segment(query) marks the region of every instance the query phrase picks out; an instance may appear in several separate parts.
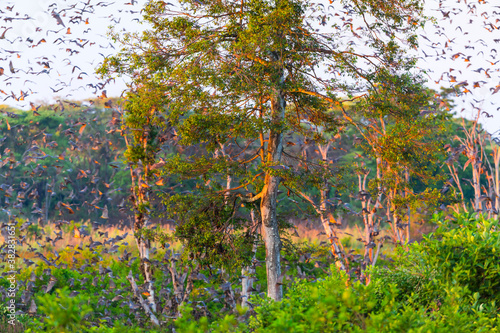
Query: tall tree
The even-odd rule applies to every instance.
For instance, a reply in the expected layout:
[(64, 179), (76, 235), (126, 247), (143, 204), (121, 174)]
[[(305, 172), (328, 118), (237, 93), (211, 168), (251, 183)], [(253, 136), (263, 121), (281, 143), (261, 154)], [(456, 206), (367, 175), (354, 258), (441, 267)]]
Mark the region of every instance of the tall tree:
[[(331, 106), (365, 97), (367, 87), (372, 86), (381, 68), (397, 71), (409, 70), (413, 63), (404, 56), (405, 44), (415, 48), (416, 36), (412, 33), (418, 22), (421, 9), (419, 1), (395, 1), (378, 2), (357, 0), (331, 5), (327, 8), (302, 0), (222, 0), (212, 1), (184, 0), (177, 8), (163, 1), (150, 1), (145, 10), (145, 18), (153, 27), (142, 36), (140, 45), (130, 44), (130, 35), (121, 39), (126, 47), (119, 56), (106, 60), (108, 65), (118, 71), (122, 66), (142, 53), (156, 54), (150, 58), (168, 90), (169, 99), (170, 121), (178, 126), (181, 143), (185, 145), (205, 143), (209, 153), (231, 142), (242, 149), (232, 149), (232, 158), (218, 158), (211, 156), (180, 158), (170, 165), (170, 171), (198, 177), (213, 177), (218, 173), (218, 181), (227, 183), (227, 175), (233, 171), (231, 190), (219, 184), (220, 193), (237, 192), (244, 202), (259, 202), (262, 225), (261, 233), (265, 243), (268, 286), (268, 296), (278, 301), (282, 298), (280, 256), (281, 244), (277, 214), (279, 188), (283, 181), (292, 181), (297, 172), (284, 165), (284, 134), (290, 131), (300, 132), (303, 123), (321, 125), (323, 131), (333, 131), (339, 123), (328, 110)], [(318, 23), (328, 27), (324, 33), (315, 27)], [(227, 161), (237, 161), (237, 167)], [(287, 108), (287, 104), (293, 104), (294, 108)]]
[[(151, 219), (154, 208), (153, 188), (164, 184), (159, 175), (159, 169), (164, 162), (158, 155), (165, 144), (176, 140), (175, 131), (171, 128), (166, 107), (168, 103), (168, 96), (165, 92), (165, 88), (160, 79), (150, 76), (156, 72), (155, 63), (151, 57), (145, 55), (140, 58), (135, 58), (128, 66), (117, 71), (121, 75), (130, 74), (134, 79), (129, 86), (123, 108), (109, 104), (108, 107), (113, 107), (113, 118), (110, 124), (114, 130), (118, 129), (124, 139), (127, 148), (124, 154), (130, 173), (131, 182), (130, 199), (134, 214), (134, 234), (141, 262), (140, 267), (148, 292), (147, 303), (141, 302), (153, 322), (158, 325), (155, 315), (156, 309), (153, 275), (153, 268), (150, 261), (151, 244), (154, 239), (151, 229), (152, 225)], [(106, 72), (106, 66), (102, 66), (101, 72)], [(131, 277), (130, 281), (133, 287), (135, 283)]]
[[(368, 178), (371, 170), (362, 163), (358, 176), (358, 197), (361, 202), (363, 220), (365, 228), (363, 239), (365, 246), (364, 260), (361, 269), (375, 264), (382, 243), (376, 245), (375, 240), (381, 229), (381, 222), (388, 222), (392, 228), (393, 242), (398, 245), (408, 244), (411, 239), (411, 212), (419, 207), (435, 203), (440, 197), (439, 191), (434, 188), (440, 177), (437, 173), (439, 158), (444, 143), (438, 138), (445, 130), (445, 123), (449, 115), (442, 112), (440, 104), (433, 99), (433, 92), (424, 87), (422, 78), (408, 73), (397, 75), (381, 72), (375, 90), (371, 90), (369, 96), (350, 110), (343, 109), (343, 114), (354, 126), (361, 138), (356, 138), (375, 163), (375, 174), (372, 179)], [(352, 113), (360, 118), (356, 121), (351, 118)], [(376, 215), (385, 210), (385, 216)], [(368, 275), (365, 281), (369, 281)]]

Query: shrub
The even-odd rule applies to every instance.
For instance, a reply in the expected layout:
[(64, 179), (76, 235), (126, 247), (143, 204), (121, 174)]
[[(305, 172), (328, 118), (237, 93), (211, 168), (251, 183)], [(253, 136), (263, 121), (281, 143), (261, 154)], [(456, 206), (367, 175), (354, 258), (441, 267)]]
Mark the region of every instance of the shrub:
[(378, 280), (378, 284), (390, 282), (395, 283), (401, 291), (400, 299), (407, 299), (411, 296), (414, 300), (424, 306), (434, 301), (440, 301), (443, 289), (458, 286), (468, 289), (471, 295), (478, 293), (480, 302), (487, 304), (493, 301), (500, 305), (500, 236), (499, 221), (489, 220), (480, 215), (476, 217), (472, 214), (456, 214), (453, 219), (445, 219), (438, 215), (433, 218), (439, 226), (435, 232), (425, 236), (421, 242), (411, 244), (409, 253), (401, 252), (393, 267), (373, 270), (373, 280)]
[(41, 331), (44, 329), (48, 329), (55, 332), (72, 332), (80, 330), (84, 327), (83, 322), (86, 315), (93, 310), (85, 303), (82, 294), (75, 297), (69, 297), (69, 288), (65, 287), (57, 290), (55, 294), (46, 294), (37, 298), (39, 311), (45, 318), (42, 322), (35, 320), (25, 332), (34, 332)]
[(481, 214), (476, 218), (471, 214), (457, 214), (454, 220), (446, 221), (438, 221), (439, 227), (434, 233), (427, 237), (420, 243), (413, 246), (412, 252), (422, 258), (421, 262), (432, 270), (439, 271), (439, 278), (443, 281), (448, 281), (467, 287), (473, 293), (479, 293), (483, 302), (495, 301), (500, 305), (500, 232), (498, 220), (487, 220)]
[[(203, 317), (196, 321), (193, 317), (193, 308), (188, 305), (184, 305), (181, 310), (182, 316), (175, 321), (176, 332), (183, 333), (199, 333), (210, 332), (219, 333), (240, 332), (245, 329), (245, 324), (237, 319), (234, 315), (226, 315), (211, 323), (209, 323), (208, 317)], [(244, 314), (245, 310), (240, 308), (238, 310), (240, 314)]]
[(382, 287), (375, 284), (363, 285), (358, 282), (346, 287), (347, 277), (334, 274), (325, 280), (314, 283), (302, 282), (294, 286), (283, 301), (257, 300), (259, 305), (256, 309), (257, 315), (250, 320), (250, 330), (257, 332), (420, 332), (497, 332), (500, 319), (493, 308), (475, 309), (468, 291), (458, 286), (442, 290), (443, 296), (441, 303), (433, 303), (426, 309), (416, 306), (410, 302), (400, 303), (397, 299), (400, 292), (394, 284), (387, 284)]

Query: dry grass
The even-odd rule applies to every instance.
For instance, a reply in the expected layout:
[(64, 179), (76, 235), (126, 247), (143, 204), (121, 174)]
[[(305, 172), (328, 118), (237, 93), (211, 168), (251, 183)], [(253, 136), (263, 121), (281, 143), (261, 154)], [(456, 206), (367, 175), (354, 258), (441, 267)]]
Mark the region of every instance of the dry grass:
[[(299, 236), (293, 236), (291, 240), (298, 242), (306, 242), (314, 244), (318, 244), (329, 241), (326, 235), (319, 219), (308, 219), (306, 220), (298, 220), (292, 221)], [(336, 230), (337, 234), (343, 244), (351, 249), (362, 249), (365, 244), (357, 239), (363, 238), (364, 227), (350, 226), (345, 224), (340, 226)], [(421, 220), (422, 221), (412, 222), (411, 229), (411, 241), (420, 241), (424, 235), (434, 231), (436, 227)], [(392, 229), (387, 225), (380, 233), (378, 237), (380, 239), (386, 236), (392, 236)]]
[[(45, 234), (37, 243), (33, 237), (29, 239), (27, 243), (31, 245), (32, 249), (27, 245), (23, 245), (17, 249), (18, 253), (21, 258), (28, 259), (35, 261), (39, 260), (32, 248), (34, 248), (50, 260), (55, 259), (54, 251), (61, 253), (66, 257), (74, 256), (77, 259), (82, 259), (80, 254), (72, 255), (70, 249), (75, 249), (82, 245), (88, 245), (92, 241), (98, 241), (104, 243), (105, 240), (127, 234), (126, 238), (119, 242), (121, 254), (124, 250), (137, 256), (137, 250), (133, 234), (133, 229), (114, 226), (105, 226), (98, 229), (90, 231), (90, 237), (76, 238), (72, 226), (67, 225), (63, 226), (63, 239), (59, 240), (53, 246), (53, 243), (45, 241), (45, 237), (56, 238), (54, 231), (58, 231), (53, 223), (43, 227)], [(291, 221), (294, 224), (299, 236), (292, 236), (292, 241), (300, 243), (305, 242), (318, 245), (322, 243), (327, 243), (328, 240), (319, 219), (308, 219)], [(357, 240), (363, 238), (363, 231), (362, 227), (344, 225), (337, 228), (337, 233), (343, 245), (352, 250), (359, 250), (364, 247), (364, 243)], [(412, 223), (412, 239), (417, 241), (421, 239), (422, 235), (433, 231), (435, 228), (427, 223)], [(380, 234), (379, 239), (387, 235), (391, 236), (391, 229), (387, 226)], [(166, 225), (161, 227), (163, 231), (170, 233), (174, 230), (170, 226)], [(172, 249), (180, 250), (182, 244), (178, 243), (170, 244)], [(24, 262), (18, 261), (19, 268), (24, 268)], [(71, 262), (71, 258), (64, 258), (69, 260), (66, 262)], [(106, 255), (110, 260), (112, 255)], [(45, 247), (40, 248), (39, 244)]]
[[(118, 242), (120, 246), (119, 251), (121, 254), (124, 250), (137, 256), (137, 248), (135, 242), (133, 229), (129, 228), (122, 228), (115, 226), (108, 226), (102, 227), (97, 230), (90, 231), (90, 236), (86, 236), (82, 238), (75, 237), (75, 231), (69, 226), (62, 226), (63, 235), (61, 239), (56, 242), (47, 242), (45, 237), (56, 238), (54, 231), (59, 232), (55, 225), (51, 223), (42, 228), (45, 233), (41, 239), (35, 240), (34, 236), (29, 238), (26, 243), (16, 249), (21, 258), (36, 261), (41, 260), (37, 256), (36, 251), (41, 253), (50, 260), (56, 259), (54, 252), (56, 252), (63, 258), (65, 263), (72, 263), (72, 257), (79, 259), (83, 258), (83, 254), (74, 254), (71, 250), (79, 247), (84, 248), (84, 245), (88, 246), (92, 242), (98, 241), (104, 244), (106, 240), (126, 235), (124, 239)], [(165, 226), (161, 229), (166, 232), (173, 232), (169, 226)], [(24, 261), (18, 261), (18, 268), (25, 268)], [(180, 243), (175, 243), (170, 246), (176, 249), (180, 249)], [(109, 254), (104, 257), (117, 256)]]

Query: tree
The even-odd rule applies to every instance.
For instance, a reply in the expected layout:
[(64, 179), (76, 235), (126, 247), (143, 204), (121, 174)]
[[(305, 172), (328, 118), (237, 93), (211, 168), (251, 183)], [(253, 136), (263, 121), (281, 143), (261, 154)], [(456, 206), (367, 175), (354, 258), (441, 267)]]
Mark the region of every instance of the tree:
[[(139, 45), (129, 43), (131, 36), (126, 36), (121, 40), (126, 47), (119, 56), (105, 60), (110, 71), (120, 71), (126, 64), (139, 56), (146, 55), (156, 70), (150, 75), (153, 80), (160, 79), (162, 87), (168, 87), (169, 121), (178, 128), (181, 144), (188, 145), (204, 143), (210, 152), (231, 142), (237, 146), (245, 141), (244, 148), (233, 150), (233, 157), (221, 159), (210, 156), (178, 158), (169, 171), (199, 177), (227, 180), (227, 175), (233, 173), (232, 182), (240, 184), (228, 190), (219, 185), (211, 185), (222, 193), (234, 192), (245, 202), (259, 202), (262, 225), (261, 233), (266, 247), (266, 262), (268, 282), (268, 296), (278, 301), (282, 297), (280, 256), (281, 244), (277, 214), (279, 186), (284, 182), (292, 182), (301, 173), (284, 165), (284, 134), (294, 131), (300, 132), (304, 123), (314, 124), (324, 132), (334, 131), (339, 122), (328, 109), (336, 105), (364, 98), (368, 87), (373, 86), (381, 69), (397, 72), (410, 70), (414, 63), (405, 57), (406, 44), (416, 48), (416, 36), (412, 33), (420, 18), (421, 5), (419, 1), (392, 1), (386, 2), (358, 1), (319, 7), (307, 1), (291, 0), (255, 0), (219, 1), (181, 1), (179, 9), (163, 1), (152, 1), (145, 7), (145, 18), (153, 28), (143, 34)], [(326, 26), (331, 18), (331, 32), (323, 33), (314, 27), (316, 20)], [(227, 160), (237, 161), (238, 168), (228, 164)], [(325, 70), (325, 76), (317, 74), (318, 70)]]
[[(116, 107), (111, 127), (118, 128), (126, 144), (127, 149), (124, 154), (130, 173), (131, 180), (130, 199), (134, 214), (134, 235), (139, 252), (141, 272), (147, 285), (147, 303), (141, 302), (145, 310), (155, 324), (159, 325), (158, 321), (155, 316), (156, 308), (152, 265), (150, 261), (151, 244), (155, 238), (151, 235), (151, 217), (154, 209), (153, 204), (154, 200), (152, 190), (155, 187), (163, 184), (163, 180), (159, 176), (159, 167), (162, 163), (158, 156), (165, 143), (175, 141), (175, 136), (166, 118), (165, 106), (167, 102), (164, 90), (155, 80), (148, 77), (150, 71), (148, 59), (137, 59), (142, 67), (141, 73), (136, 73), (135, 79), (126, 95), (126, 102), (121, 112)], [(130, 274), (129, 280), (135, 291), (138, 287)], [(138, 296), (142, 302), (142, 297)]]
[[(423, 86), (424, 81), (417, 76), (406, 73), (401, 75), (386, 75), (389, 73), (381, 73), (377, 86), (365, 100), (353, 106), (351, 111), (362, 120), (355, 122), (351, 120), (361, 138), (359, 140), (360, 144), (375, 163), (375, 178), (369, 179), (371, 169), (362, 162), (358, 174), (359, 191), (356, 196), (361, 200), (363, 220), (365, 227), (363, 240), (365, 244), (365, 250), (362, 269), (375, 264), (382, 244), (376, 245), (375, 238), (381, 232), (381, 222), (390, 223), (394, 243), (400, 246), (411, 242), (411, 219), (412, 211), (425, 205), (434, 205), (440, 198), (440, 193), (434, 186), (440, 178), (436, 173), (442, 150), (443, 141), (438, 138), (445, 130), (445, 125), (448, 115), (442, 112), (440, 104), (433, 100), (433, 92)], [(350, 118), (347, 110), (343, 109), (344, 115)], [(385, 209), (385, 217), (380, 215)]]
[[(468, 203), (464, 194), (464, 189), (472, 188), (474, 197), (469, 200), (475, 213), (488, 213), (488, 218), (498, 218), (500, 200), (499, 196), (500, 180), (500, 156), (498, 144), (492, 137), (492, 135), (485, 133), (478, 122), (481, 110), (479, 110), (476, 119), (469, 123), (462, 119), (462, 127), (459, 128), (458, 135), (453, 136), (453, 141), (458, 142), (458, 145), (448, 143), (445, 147), (448, 153), (448, 157), (445, 162), (449, 171), (451, 178), (447, 185), (448, 187), (454, 187), (458, 190), (459, 198), (459, 203), (451, 207), (458, 213), (462, 209), (468, 214)], [(470, 164), (472, 176), (471, 178), (464, 178), (458, 173), (460, 171), (470, 177), (467, 170)], [(460, 162), (461, 154), (464, 161), (462, 166)]]

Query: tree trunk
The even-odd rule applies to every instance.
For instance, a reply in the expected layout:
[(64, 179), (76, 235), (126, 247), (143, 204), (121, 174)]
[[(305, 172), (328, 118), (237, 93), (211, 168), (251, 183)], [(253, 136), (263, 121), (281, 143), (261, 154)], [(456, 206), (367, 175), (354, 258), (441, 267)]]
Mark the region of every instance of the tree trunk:
[(276, 215), (277, 197), (277, 191), (279, 184), (279, 180), (277, 177), (267, 176), (265, 177), (270, 179), (266, 183), (266, 189), (261, 201), (262, 231), (266, 249), (266, 267), (268, 290), (268, 297), (276, 301), (280, 301), (282, 298), (282, 287), (278, 283), (278, 279), (281, 273), (280, 257), (281, 243)]
[(348, 264), (347, 257), (344, 250), (342, 245), (334, 229), (331, 225), (331, 221), (335, 221), (331, 213), (327, 212), (326, 204), (328, 195), (327, 193), (328, 191), (323, 189), (321, 192), (321, 202), (319, 205), (315, 204), (311, 197), (303, 192), (298, 192), (302, 197), (311, 204), (317, 213), (320, 217), (322, 225), (329, 240), (331, 245), (331, 250), (333, 257), (337, 258), (336, 264), (338, 268), (347, 272)]
[[(279, 302), (282, 298), (282, 288), (278, 280), (281, 274), (280, 255), (281, 243), (278, 226), (277, 215), (277, 196), (281, 177), (273, 175), (269, 173), (266, 173), (260, 206), (262, 222), (262, 235), (265, 243), (266, 251), (266, 268), (268, 283), (268, 297)], [(272, 122), (277, 128), (273, 128), (270, 132), (267, 150), (267, 163), (271, 165), (276, 165), (280, 163), (283, 149), (283, 137), (282, 130), (279, 128), (285, 115), (285, 102), (282, 92), (278, 91), (275, 95), (272, 101)]]
[[(256, 280), (255, 275), (256, 271), (255, 266), (257, 246), (257, 238), (255, 237), (253, 246), (252, 251), (253, 252), (252, 265), (248, 266), (242, 268), (242, 288), (241, 299), (242, 297), (241, 305), (244, 309), (249, 307), (248, 298), (252, 295), (253, 289), (253, 284)], [(258, 224), (255, 217), (254, 210), (253, 208), (250, 213), (252, 221), (252, 228)]]
[[(149, 217), (139, 210), (140, 206), (150, 198), (146, 190), (142, 189), (142, 172), (147, 175), (148, 169), (147, 165), (145, 171), (141, 170), (141, 168), (131, 169), (132, 183), (132, 192), (134, 193), (131, 197), (132, 204), (134, 208), (134, 232), (137, 234), (148, 227)], [(142, 274), (147, 285), (147, 290), (149, 294), (147, 300), (152, 311), (156, 313), (156, 308), (155, 295), (152, 277), (152, 268), (150, 262), (150, 257), (151, 241), (141, 236), (135, 238), (139, 253), (139, 257), (141, 261), (140, 268)], [(137, 181), (137, 190), (135, 186)]]
[[(139, 257), (141, 261), (140, 267), (144, 280), (147, 285), (147, 290), (149, 294), (147, 298), (150, 307), (153, 312), (156, 312), (156, 305), (154, 293), (154, 289), (152, 275), (152, 268), (150, 262), (150, 252), (151, 246), (150, 241), (141, 236), (135, 238), (139, 253)], [(136, 212), (135, 216), (134, 231), (138, 232), (146, 226), (144, 214)]]
[(145, 311), (149, 316), (154, 325), (158, 327), (160, 324), (157, 318), (150, 307), (143, 299), (141, 295), (138, 287), (133, 276), (132, 271), (130, 271), (127, 277), (130, 283), (134, 294)]
[(331, 222), (324, 212), (323, 209), (320, 213), (321, 222), (324, 228), (326, 234), (330, 242), (331, 247), (331, 251), (333, 255), (337, 260), (335, 263), (338, 268), (342, 270), (348, 272), (346, 267), (347, 262), (344, 251), (335, 231), (330, 225)]
[[(406, 204), (408, 205), (407, 212), (408, 218), (408, 222), (406, 230), (406, 238), (407, 250), (409, 250), (409, 246), (411, 239), (411, 208), (409, 203)], [(406, 187), (407, 186), (405, 190), (405, 197), (408, 197), (410, 193), (408, 188), (410, 179), (409, 171), (407, 169), (405, 172)]]
[(490, 144), (493, 149), (494, 163), (494, 190), (495, 196), (494, 205), (495, 203), (494, 210), (494, 215), (493, 215), (495, 219), (498, 219), (499, 212), (500, 206), (500, 150), (497, 145), (496, 147), (490, 140)]

